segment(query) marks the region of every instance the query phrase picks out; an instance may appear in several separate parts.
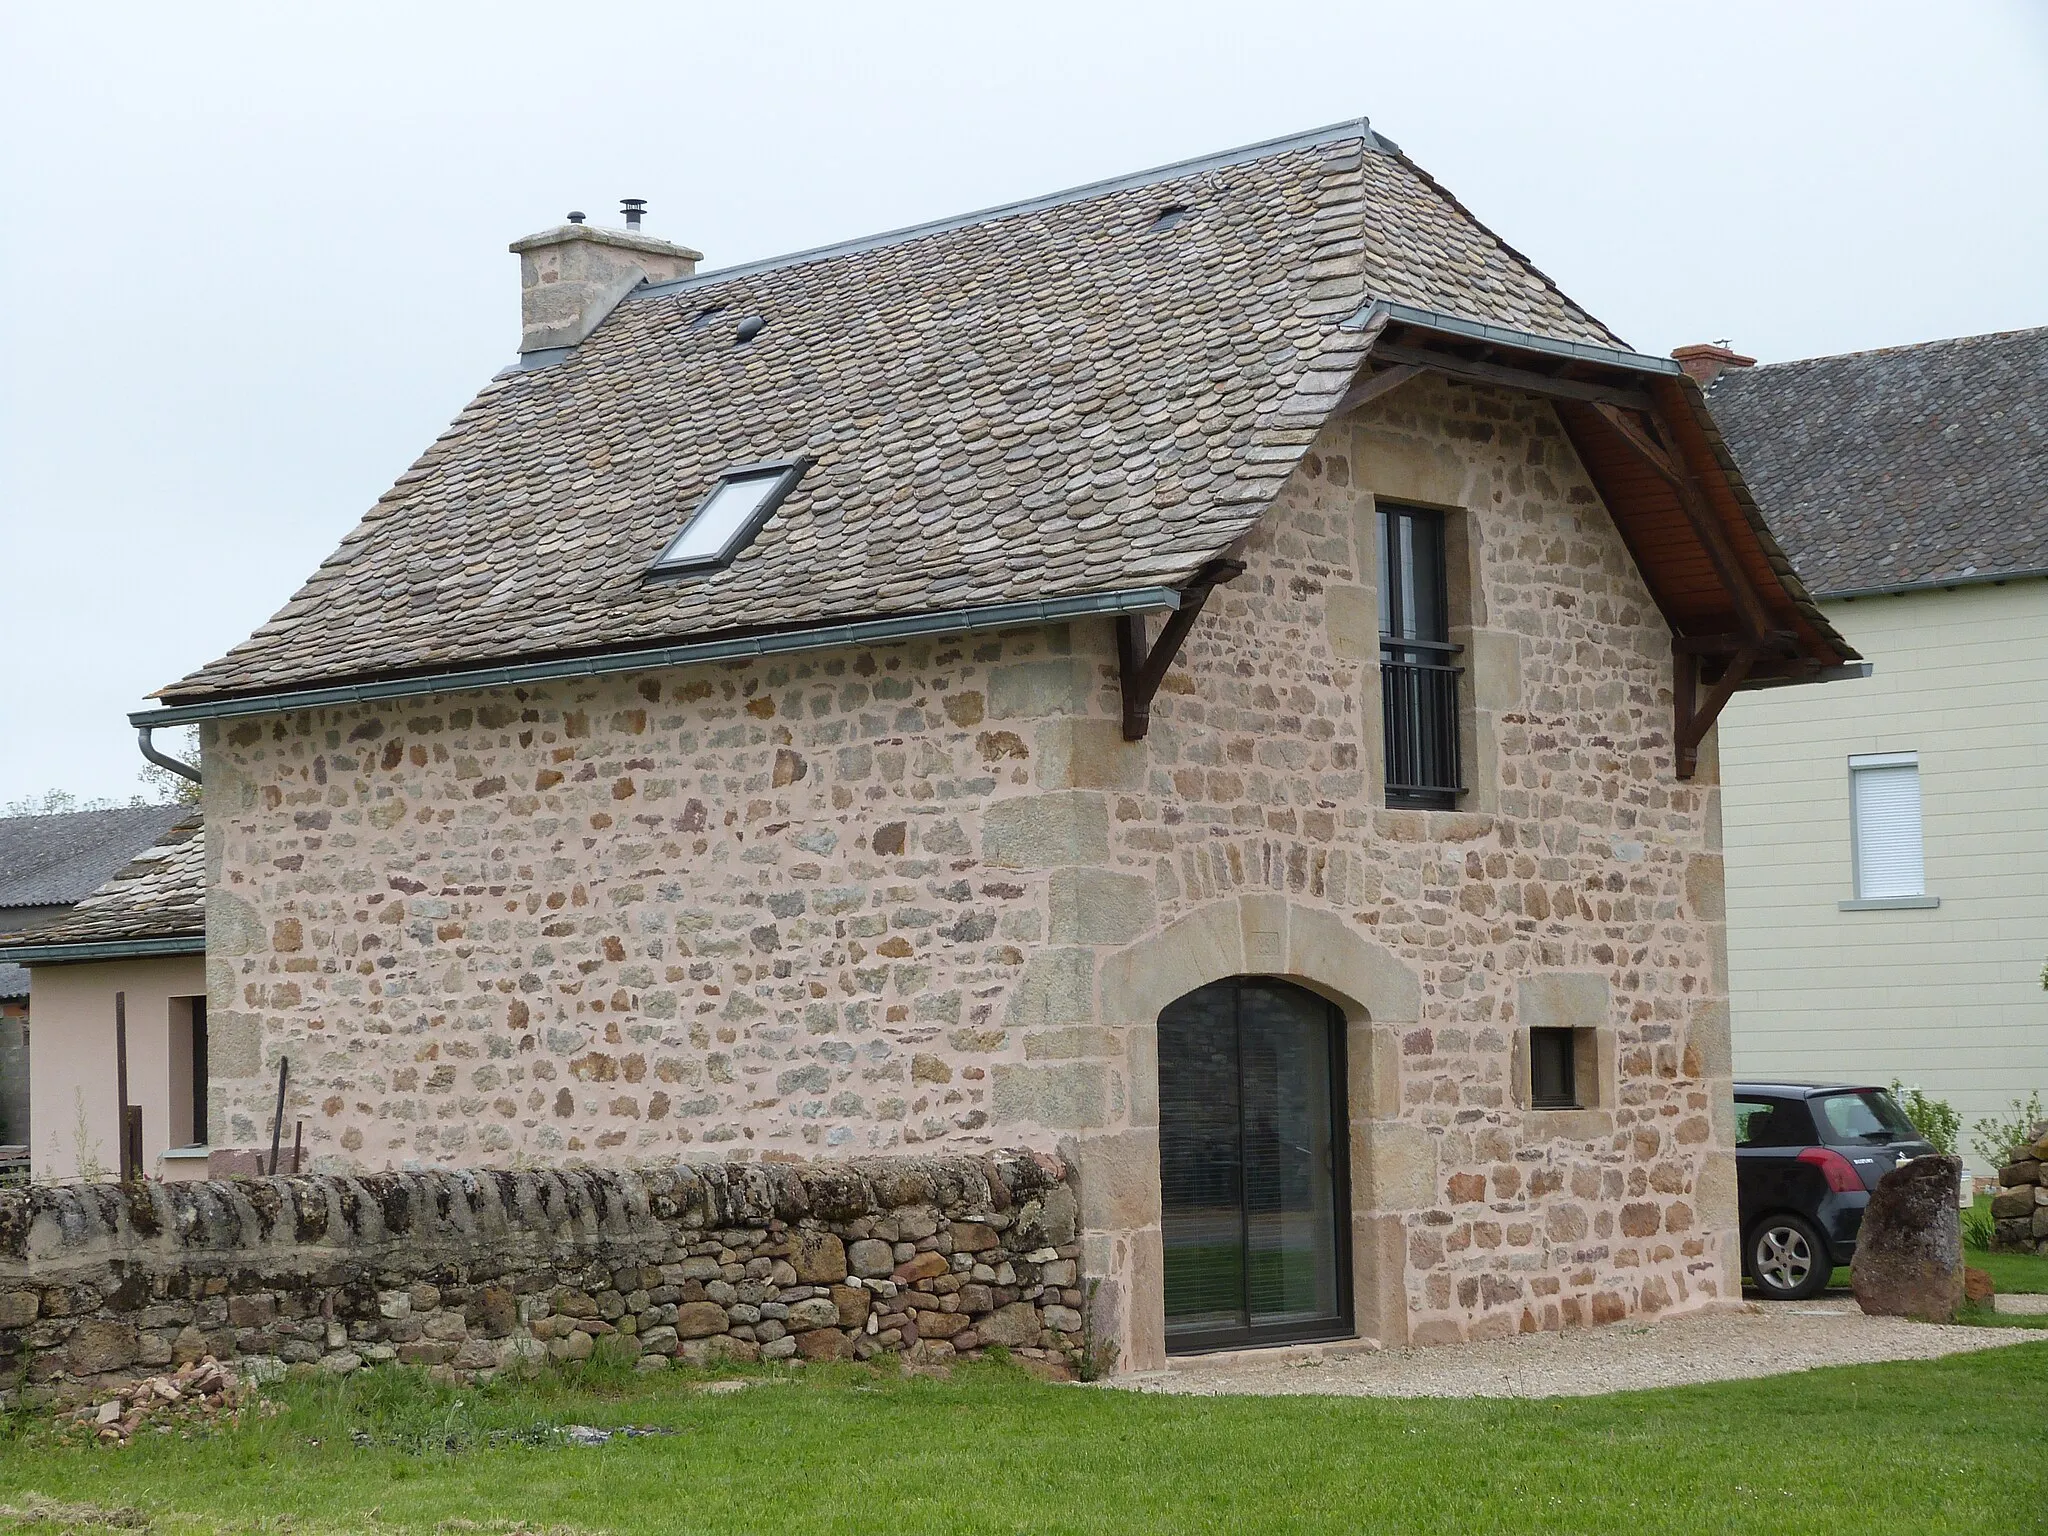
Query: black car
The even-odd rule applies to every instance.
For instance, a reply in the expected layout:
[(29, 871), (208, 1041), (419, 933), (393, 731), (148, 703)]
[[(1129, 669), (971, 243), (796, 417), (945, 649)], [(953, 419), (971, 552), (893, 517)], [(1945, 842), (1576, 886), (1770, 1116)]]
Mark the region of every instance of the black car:
[(1814, 1296), (1827, 1287), (1833, 1266), (1850, 1264), (1865, 1208), (1880, 1179), (1903, 1161), (1936, 1153), (1884, 1088), (1857, 1085), (1742, 1081), (1735, 1084), (1737, 1179), (1744, 1269), (1765, 1299), (1797, 1300)]

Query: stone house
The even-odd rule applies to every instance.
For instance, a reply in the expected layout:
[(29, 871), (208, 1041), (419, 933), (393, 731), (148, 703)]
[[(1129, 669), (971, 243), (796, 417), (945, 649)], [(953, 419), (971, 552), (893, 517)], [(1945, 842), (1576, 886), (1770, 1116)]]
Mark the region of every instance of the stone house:
[(523, 348), (255, 636), (165, 691), (139, 724), (200, 723), (205, 784), (210, 1133), (216, 1169), (245, 1169), (266, 1138), (280, 1059), (321, 1169), (824, 1160), (1037, 1149), (1077, 1169), (1085, 1295), (1129, 1368), (1178, 1349), (1357, 1334), (1396, 1344), (1494, 1336), (1702, 1306), (1737, 1288), (1714, 715), (1734, 689), (1823, 678), (1855, 661), (1777, 551), (1694, 385), (1671, 360), (1636, 355), (1362, 121), (878, 237), (703, 274), (688, 248), (581, 219), (521, 241)]
[(1771, 509), (1786, 550), (1835, 627), (1876, 664), (1870, 679), (1813, 695), (1745, 697), (1728, 710), (1723, 731), (1734, 1051), (1744, 1075), (1909, 1082), (1951, 1102), (1968, 1123), (2048, 1085), (2041, 969), (2048, 936), (2048, 476), (2048, 327), (1760, 366), (1724, 351), (1693, 366), (1713, 369), (1708, 398), (1743, 469)]

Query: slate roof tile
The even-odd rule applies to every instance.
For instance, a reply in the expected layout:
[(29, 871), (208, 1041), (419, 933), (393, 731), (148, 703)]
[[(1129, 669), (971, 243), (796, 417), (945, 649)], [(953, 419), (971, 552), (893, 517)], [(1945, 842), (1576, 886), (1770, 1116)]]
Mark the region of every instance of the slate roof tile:
[(62, 916), (0, 936), (0, 961), (5, 961), (10, 947), (145, 938), (203, 937), (205, 918), (205, 861), (201, 817), (192, 807), (171, 807), (184, 817)]
[(151, 845), (189, 809), (178, 805), (146, 805), (44, 815), (0, 818), (0, 908), (51, 906), (76, 902), (92, 893), (142, 849)]
[[(1363, 341), (1340, 324), (1378, 296), (1561, 338), (1621, 344), (1391, 146), (1356, 123), (1343, 129), (964, 222), (636, 290), (563, 362), (494, 378), (281, 610), (228, 655), (161, 693), (168, 702), (969, 606), (1181, 581), (1246, 531), (1277, 490), (1356, 367)], [(687, 582), (645, 585), (641, 574), (717, 476), (732, 466), (803, 453), (817, 462), (729, 569)], [(736, 345), (735, 326), (748, 314), (768, 320), (757, 339)], [(1159, 210), (1179, 203), (1191, 214), (1170, 228), (1153, 228)]]
[(2048, 327), (1725, 371), (1707, 395), (1713, 414), (1780, 542), (1806, 584), (1817, 596), (1985, 577), (1997, 572), (2048, 571)]

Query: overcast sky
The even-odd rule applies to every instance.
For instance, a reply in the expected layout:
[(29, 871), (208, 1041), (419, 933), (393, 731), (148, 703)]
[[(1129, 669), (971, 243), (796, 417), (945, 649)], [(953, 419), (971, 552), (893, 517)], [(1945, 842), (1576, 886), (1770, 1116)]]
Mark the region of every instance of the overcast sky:
[(933, 218), (1363, 115), (1641, 351), (1722, 337), (1768, 361), (2048, 323), (2048, 3), (1847, 4), (1281, 3), (1038, 3), (1020, 6), (454, 4), (67, 4), (0, 6), (4, 335), (0, 345), (0, 803), (55, 787), (125, 800), (140, 765), (124, 716), (155, 689), (223, 652), (273, 611), (516, 346), (518, 264), (505, 245), (579, 207), (612, 224), (622, 195), (650, 199), (649, 231), (703, 249), (709, 268)]

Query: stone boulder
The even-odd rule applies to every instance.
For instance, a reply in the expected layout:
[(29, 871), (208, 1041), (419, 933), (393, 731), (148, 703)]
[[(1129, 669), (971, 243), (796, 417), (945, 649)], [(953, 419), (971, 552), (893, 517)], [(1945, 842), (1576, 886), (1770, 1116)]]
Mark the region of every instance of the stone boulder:
[(1864, 1215), (1851, 1270), (1855, 1300), (1866, 1314), (1909, 1317), (1938, 1322), (1952, 1322), (1964, 1296), (1964, 1269), (1958, 1199), (1962, 1162), (1951, 1155), (1913, 1159), (1882, 1178)]

